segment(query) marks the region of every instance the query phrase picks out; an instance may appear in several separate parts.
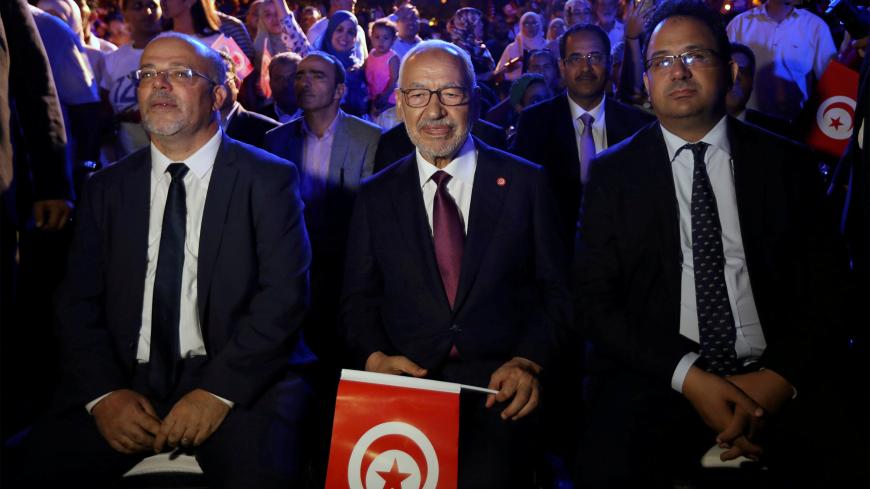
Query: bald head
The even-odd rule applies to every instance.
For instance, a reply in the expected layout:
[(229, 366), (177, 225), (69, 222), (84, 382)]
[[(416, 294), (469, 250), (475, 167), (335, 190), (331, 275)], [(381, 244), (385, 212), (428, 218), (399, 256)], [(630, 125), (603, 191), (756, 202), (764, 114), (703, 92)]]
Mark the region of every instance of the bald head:
[(399, 79), (399, 87), (406, 87), (408, 67), (418, 63), (424, 62), (432, 57), (454, 58), (466, 81), (466, 86), (470, 89), (476, 87), (476, 77), (470, 57), (464, 50), (453, 44), (438, 40), (428, 40), (420, 43), (415, 46), (407, 53), (400, 66)]
[(193, 36), (171, 31), (156, 36), (146, 47), (145, 52), (149, 50), (153, 52), (171, 53), (174, 48), (172, 46), (180, 47), (195, 58), (200, 66), (198, 70), (205, 74), (218, 85), (225, 84), (227, 77), (225, 63), (219, 52), (206, 45)]

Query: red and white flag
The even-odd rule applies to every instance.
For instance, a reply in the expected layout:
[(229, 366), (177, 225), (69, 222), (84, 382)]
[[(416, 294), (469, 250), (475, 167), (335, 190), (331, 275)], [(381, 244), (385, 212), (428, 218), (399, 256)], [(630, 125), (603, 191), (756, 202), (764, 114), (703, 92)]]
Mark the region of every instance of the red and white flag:
[(338, 389), (326, 485), (330, 489), (453, 489), (457, 488), (460, 384), (343, 369)]
[(211, 47), (217, 51), (221, 51), (229, 55), (232, 59), (235, 65), (236, 74), (240, 81), (245, 79), (254, 69), (252, 63), (233, 38), (221, 34), (214, 42)]
[(272, 94), (270, 84), (269, 67), (272, 57), (268, 47), (268, 38), (264, 38), (264, 44), (262, 54), (262, 58), (260, 66), (260, 88), (266, 99), (271, 99)]
[(831, 61), (818, 83), (816, 92), (813, 98), (814, 103), (807, 107), (806, 115), (814, 115), (806, 141), (808, 146), (838, 158), (842, 155), (846, 148), (854, 128), (855, 111), (859, 80), (859, 74), (836, 61)]

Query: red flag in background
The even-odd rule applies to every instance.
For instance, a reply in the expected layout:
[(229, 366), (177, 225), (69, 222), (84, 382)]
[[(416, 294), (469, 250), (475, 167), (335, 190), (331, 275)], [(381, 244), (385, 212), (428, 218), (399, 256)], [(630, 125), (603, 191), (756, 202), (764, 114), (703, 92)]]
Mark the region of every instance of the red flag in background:
[(211, 47), (216, 50), (224, 52), (230, 56), (235, 65), (237, 77), (242, 80), (250, 74), (254, 69), (251, 62), (238, 45), (231, 37), (220, 35), (214, 42)]
[(338, 389), (326, 485), (330, 489), (453, 489), (457, 487), (460, 385), (424, 379), (349, 370), (343, 370)]
[(260, 81), (259, 79), (260, 88), (266, 99), (270, 99), (272, 94), (271, 93), (269, 70), (269, 66), (271, 62), (272, 56), (269, 50), (268, 43), (268, 38), (264, 38), (264, 44), (260, 69)]
[(814, 115), (806, 141), (807, 145), (815, 149), (835, 157), (839, 158), (845, 150), (853, 131), (857, 92), (858, 92), (859, 74), (836, 61), (831, 61), (818, 83), (816, 92), (809, 107), (805, 107), (807, 116)]

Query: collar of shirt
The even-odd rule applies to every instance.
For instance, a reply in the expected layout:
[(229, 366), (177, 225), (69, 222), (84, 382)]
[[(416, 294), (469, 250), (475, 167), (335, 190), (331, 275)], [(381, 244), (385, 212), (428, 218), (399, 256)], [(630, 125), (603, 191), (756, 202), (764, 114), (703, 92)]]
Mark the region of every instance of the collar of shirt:
[[(726, 155), (730, 155), (730, 144), (727, 137), (727, 117), (723, 116), (717, 124), (704, 136), (700, 140), (719, 150), (723, 151)], [(664, 137), (670, 162), (673, 163), (677, 156), (677, 152), (685, 145), (691, 143), (668, 131), (665, 127), (660, 124), (661, 129)]]
[[(450, 175), (454, 179), (466, 184), (472, 186), (477, 163), (477, 152), (472, 137), (469, 135), (454, 159), (446, 166), (442, 170)], [(416, 159), (420, 181), (420, 186), (423, 187), (439, 169), (434, 165), (425, 160), (417, 148), (416, 153)]]
[(226, 128), (232, 119), (236, 114), (241, 106), (236, 100), (233, 107), (226, 117), (222, 119), (222, 125), (221, 123), (222, 128)]
[(742, 122), (746, 122), (747, 114), (747, 112), (745, 108), (740, 113), (733, 117), (736, 119)]
[[(753, 9), (753, 14), (763, 17), (763, 18), (772, 22), (776, 22), (767, 12), (767, 2)], [(793, 7), (790, 13), (783, 19), (795, 18), (799, 16), (798, 9)]]
[[(219, 128), (214, 135), (201, 147), (197, 151), (187, 158), (182, 161), (187, 165), (191, 172), (201, 179), (211, 170), (221, 144), (223, 131)], [(156, 148), (152, 142), (150, 148), (151, 152), (152, 170), (152, 177), (162, 179), (170, 163), (178, 162), (167, 157)]]
[(572, 116), (572, 120), (577, 123), (582, 115), (588, 113), (594, 118), (592, 126), (596, 128), (603, 126), (605, 115), (604, 106), (606, 97), (602, 96), (601, 102), (595, 107), (588, 111), (579, 106), (567, 93), (566, 95)]
[(292, 114), (288, 114), (283, 111), (277, 103), (274, 103), (274, 107), (275, 113), (277, 117), (278, 122), (285, 123), (295, 119), (302, 116), (302, 110), (298, 109)]
[(318, 137), (313, 131), (311, 131), (303, 117), (302, 124), (302, 129), (306, 137), (311, 137), (318, 140), (324, 140), (332, 137), (336, 129), (339, 119), (343, 116), (343, 112), (340, 108), (333, 120), (327, 128), (322, 137)]

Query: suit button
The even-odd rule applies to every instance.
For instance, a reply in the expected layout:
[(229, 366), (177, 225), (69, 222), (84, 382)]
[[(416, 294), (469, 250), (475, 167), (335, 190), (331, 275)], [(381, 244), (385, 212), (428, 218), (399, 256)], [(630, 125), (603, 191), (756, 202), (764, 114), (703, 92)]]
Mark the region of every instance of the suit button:
[(450, 326), (450, 331), (455, 332), (460, 332), (462, 331), (459, 325), (454, 324)]

